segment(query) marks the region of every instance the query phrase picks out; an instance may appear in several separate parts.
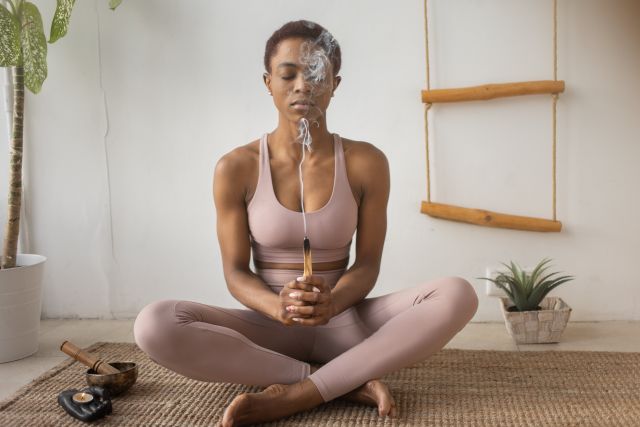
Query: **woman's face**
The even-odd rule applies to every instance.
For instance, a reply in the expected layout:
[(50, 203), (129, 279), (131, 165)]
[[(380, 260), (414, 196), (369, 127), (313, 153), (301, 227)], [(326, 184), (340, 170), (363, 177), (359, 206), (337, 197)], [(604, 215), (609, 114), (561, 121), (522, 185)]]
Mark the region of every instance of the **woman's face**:
[(265, 83), (273, 98), (275, 106), (285, 118), (296, 123), (305, 116), (309, 121), (317, 120), (324, 116), (331, 98), (340, 81), (339, 75), (334, 77), (330, 62), (326, 61), (328, 66), (318, 80), (316, 74), (316, 79), (309, 78), (309, 73), (317, 70), (311, 70), (305, 60), (305, 41), (308, 46), (308, 40), (300, 38), (290, 38), (280, 41), (270, 62), (272, 73), (265, 73), (264, 78)]

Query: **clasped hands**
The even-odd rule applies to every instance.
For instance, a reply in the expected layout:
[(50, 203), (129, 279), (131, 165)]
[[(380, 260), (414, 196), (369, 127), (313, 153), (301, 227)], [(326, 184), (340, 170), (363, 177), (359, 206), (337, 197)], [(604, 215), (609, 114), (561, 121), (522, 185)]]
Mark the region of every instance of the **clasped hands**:
[[(323, 277), (315, 275), (302, 276), (285, 284), (279, 295), (280, 304), (278, 320), (285, 325), (291, 325), (314, 326), (327, 324), (334, 314), (334, 309), (330, 286), (326, 284)], [(314, 290), (315, 287), (319, 292)]]

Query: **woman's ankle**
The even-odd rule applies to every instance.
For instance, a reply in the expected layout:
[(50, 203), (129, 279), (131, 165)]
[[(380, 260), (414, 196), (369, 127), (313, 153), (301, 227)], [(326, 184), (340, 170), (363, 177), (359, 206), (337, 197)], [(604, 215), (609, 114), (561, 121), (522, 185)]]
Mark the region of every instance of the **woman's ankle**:
[(324, 400), (318, 389), (313, 381), (307, 378), (298, 384), (300, 388), (298, 389), (302, 396), (304, 396), (305, 405), (305, 409), (310, 409), (320, 404), (324, 403)]

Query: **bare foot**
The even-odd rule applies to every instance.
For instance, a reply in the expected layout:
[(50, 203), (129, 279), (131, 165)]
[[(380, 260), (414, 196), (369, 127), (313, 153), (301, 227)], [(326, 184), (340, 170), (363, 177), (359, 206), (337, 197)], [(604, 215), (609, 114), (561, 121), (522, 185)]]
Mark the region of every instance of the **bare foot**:
[(365, 404), (369, 406), (377, 406), (379, 415), (393, 418), (397, 417), (397, 406), (395, 401), (388, 388), (388, 386), (378, 379), (372, 379), (358, 388), (342, 396), (341, 397), (349, 401)]
[[(354, 390), (340, 397), (348, 401), (364, 404), (370, 406), (378, 407), (379, 416), (389, 416), (393, 418), (397, 417), (397, 406), (395, 401), (388, 388), (388, 386), (378, 379), (373, 379)], [(322, 365), (317, 365), (311, 364), (311, 373), (315, 372)]]
[(301, 382), (289, 385), (275, 384), (270, 386), (258, 393), (246, 393), (236, 396), (225, 410), (221, 423), (221, 427), (229, 427), (240, 426), (279, 419), (303, 411), (308, 410), (325, 402), (311, 379), (306, 379)]

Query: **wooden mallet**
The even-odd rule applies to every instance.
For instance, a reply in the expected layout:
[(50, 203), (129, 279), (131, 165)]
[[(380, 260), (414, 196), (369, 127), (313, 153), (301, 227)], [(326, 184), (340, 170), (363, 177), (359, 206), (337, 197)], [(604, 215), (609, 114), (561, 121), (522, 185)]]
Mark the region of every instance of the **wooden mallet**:
[(91, 355), (69, 341), (65, 341), (61, 344), (60, 350), (79, 362), (89, 367), (99, 374), (107, 375), (108, 374), (118, 374), (120, 371), (106, 362)]

